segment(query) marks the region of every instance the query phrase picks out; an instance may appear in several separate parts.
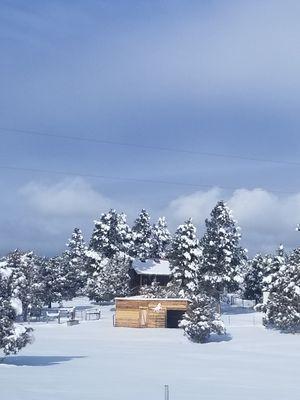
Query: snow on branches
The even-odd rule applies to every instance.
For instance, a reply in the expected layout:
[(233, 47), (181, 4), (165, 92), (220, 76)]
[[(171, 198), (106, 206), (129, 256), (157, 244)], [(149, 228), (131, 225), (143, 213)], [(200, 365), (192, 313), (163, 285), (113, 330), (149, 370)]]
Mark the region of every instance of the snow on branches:
[(206, 227), (206, 232), (200, 242), (203, 252), (203, 261), (199, 273), (202, 288), (207, 293), (218, 299), (224, 290), (236, 290), (241, 279), (241, 269), (245, 262), (246, 258), (245, 250), (240, 247), (239, 242), (241, 237), (240, 230), (232, 216), (231, 212), (224, 202), (220, 200), (210, 214), (211, 218), (205, 221)]
[(212, 298), (204, 294), (200, 294), (202, 295), (193, 296), (192, 301), (187, 312), (184, 315), (180, 325), (184, 330), (185, 335), (193, 342), (201, 343), (208, 342), (210, 335), (214, 333), (220, 335), (225, 334), (225, 328), (223, 323), (221, 320), (220, 315), (217, 311), (217, 302)]

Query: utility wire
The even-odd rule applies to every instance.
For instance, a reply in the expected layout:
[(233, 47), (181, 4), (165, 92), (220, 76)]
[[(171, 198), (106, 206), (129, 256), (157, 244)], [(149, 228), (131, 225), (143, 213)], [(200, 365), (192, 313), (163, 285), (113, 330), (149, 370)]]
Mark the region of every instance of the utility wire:
[[(38, 173), (42, 173), (60, 175), (72, 176), (101, 179), (114, 181), (133, 182), (139, 183), (158, 184), (171, 185), (191, 187), (202, 188), (208, 188), (217, 187), (223, 190), (233, 191), (238, 189), (235, 187), (221, 186), (217, 185), (192, 183), (171, 181), (158, 180), (137, 178), (131, 177), (110, 176), (94, 174), (73, 172), (71, 171), (63, 171), (53, 170), (34, 168), (20, 167), (12, 166), (0, 165), (0, 169), (7, 170), (16, 171), (20, 171)], [(297, 194), (298, 192), (294, 191), (268, 190), (270, 189), (259, 188), (259, 190), (265, 190), (271, 193), (280, 194)]]
[(210, 157), (227, 158), (258, 162), (269, 163), (284, 165), (296, 166), (300, 166), (300, 162), (294, 161), (279, 160), (273, 159), (269, 159), (254, 157), (238, 155), (228, 154), (209, 152), (204, 152), (195, 150), (174, 148), (159, 146), (139, 144), (140, 143), (133, 143), (114, 141), (109, 140), (87, 137), (64, 135), (29, 130), (17, 129), (12, 129), (8, 128), (0, 127), (0, 134), (5, 134), (26, 135), (43, 137), (76, 141), (95, 143), (116, 146), (128, 147), (137, 148), (160, 151), (179, 153), (191, 154), (205, 156)]

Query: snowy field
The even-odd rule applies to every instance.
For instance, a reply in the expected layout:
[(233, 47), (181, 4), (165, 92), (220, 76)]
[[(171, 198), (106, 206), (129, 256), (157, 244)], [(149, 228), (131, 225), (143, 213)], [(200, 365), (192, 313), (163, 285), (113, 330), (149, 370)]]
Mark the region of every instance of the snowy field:
[(164, 399), (164, 384), (170, 385), (170, 400), (213, 400), (257, 400), (293, 400), (299, 398), (300, 388), (300, 335), (287, 335), (265, 330), (261, 325), (259, 315), (252, 313), (238, 313), (231, 310), (224, 318), (228, 332), (231, 336), (222, 341), (217, 341), (202, 345), (189, 343), (180, 329), (141, 329), (113, 328), (111, 306), (102, 307), (103, 316), (100, 321), (83, 322), (77, 326), (69, 327), (52, 323), (47, 324), (37, 323), (31, 325), (35, 328), (35, 342), (16, 356), (8, 357), (0, 367), (0, 400), (157, 400)]

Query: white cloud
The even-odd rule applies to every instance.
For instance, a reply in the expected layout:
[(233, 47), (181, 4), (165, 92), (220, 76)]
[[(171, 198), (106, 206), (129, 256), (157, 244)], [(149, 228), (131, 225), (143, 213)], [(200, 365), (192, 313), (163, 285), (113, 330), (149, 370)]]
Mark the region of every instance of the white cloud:
[(224, 199), (232, 210), (234, 215), (242, 229), (243, 237), (243, 243), (253, 251), (261, 250), (266, 251), (273, 250), (278, 244), (283, 243), (288, 247), (294, 247), (299, 245), (300, 241), (299, 233), (295, 232), (295, 228), (300, 220), (300, 194), (282, 196), (278, 196), (261, 189), (252, 189), (254, 190), (240, 189), (235, 191), (229, 196), (217, 187), (208, 191), (199, 191), (189, 195), (180, 197), (172, 201), (169, 205), (166, 211), (167, 215), (178, 223), (191, 216), (196, 224), (200, 224), (200, 232), (203, 231), (204, 220), (208, 216), (210, 211), (219, 200)]
[[(148, 209), (151, 215), (166, 215), (169, 225), (172, 230), (186, 219), (192, 217), (194, 222), (197, 226), (199, 236), (204, 232), (204, 222), (217, 202), (222, 199), (226, 201), (242, 229), (243, 240), (242, 244), (249, 249), (251, 254), (257, 251), (273, 251), (281, 242), (289, 249), (300, 245), (300, 234), (294, 230), (296, 226), (300, 221), (300, 194), (280, 196), (261, 189), (246, 190), (242, 188), (230, 193), (216, 187), (206, 191), (199, 191), (174, 199), (163, 209)], [(108, 209), (114, 207), (121, 211), (129, 212), (131, 223), (139, 211), (129, 203), (124, 202), (121, 204), (113, 199), (108, 199), (83, 179), (68, 179), (49, 185), (32, 182), (21, 189), (21, 195), (27, 204), (27, 216), (23, 223), (25, 229), (38, 240), (49, 242), (50, 252), (54, 250), (56, 246), (62, 246), (76, 225), (85, 229), (87, 241), (93, 225), (93, 220)]]
[(30, 207), (34, 209), (36, 213), (43, 216), (62, 217), (81, 217), (85, 216), (90, 217), (94, 217), (108, 208), (111, 207), (111, 200), (101, 194), (91, 187), (91, 185), (82, 179), (77, 178), (72, 180), (68, 179), (52, 185), (46, 185), (34, 182), (29, 183), (20, 190), (21, 194), (25, 199)]

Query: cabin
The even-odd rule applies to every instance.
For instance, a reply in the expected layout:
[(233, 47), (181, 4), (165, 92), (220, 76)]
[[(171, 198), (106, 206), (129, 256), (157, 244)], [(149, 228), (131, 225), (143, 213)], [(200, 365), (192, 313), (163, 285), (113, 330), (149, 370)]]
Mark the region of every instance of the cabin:
[(144, 261), (138, 260), (133, 261), (129, 272), (130, 278), (130, 288), (132, 294), (138, 294), (141, 287), (145, 285), (151, 285), (154, 281), (158, 282), (160, 286), (166, 286), (170, 280), (171, 273), (169, 261), (165, 260), (159, 260), (149, 259)]
[(131, 296), (133, 297), (121, 298), (116, 298), (115, 300), (116, 310), (114, 324), (117, 327), (144, 328), (178, 328), (179, 323), (189, 306), (189, 300), (180, 298), (146, 298), (142, 296)]

